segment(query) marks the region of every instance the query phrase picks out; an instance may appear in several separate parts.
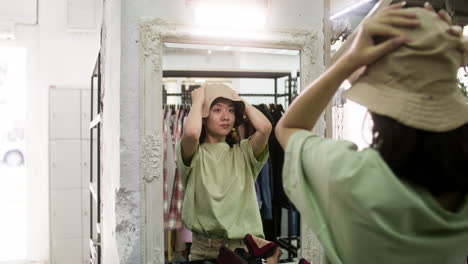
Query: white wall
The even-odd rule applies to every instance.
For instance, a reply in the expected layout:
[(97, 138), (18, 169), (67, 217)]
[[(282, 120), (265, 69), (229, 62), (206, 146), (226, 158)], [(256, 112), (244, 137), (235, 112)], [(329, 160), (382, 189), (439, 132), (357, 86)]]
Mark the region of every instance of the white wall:
[[(176, 0), (172, 1), (160, 0), (149, 1), (143, 0), (122, 0), (122, 25), (121, 47), (122, 51), (121, 64), (121, 108), (120, 112), (121, 132), (121, 169), (121, 188), (126, 190), (126, 195), (132, 197), (132, 201), (138, 206), (139, 201), (140, 181), (138, 172), (139, 164), (139, 42), (139, 31), (138, 22), (141, 17), (158, 17), (170, 22), (182, 24), (191, 24), (193, 20), (192, 10), (186, 6), (184, 0)], [(273, 29), (299, 29), (316, 30), (323, 33), (323, 17), (324, 9), (323, 0), (316, 0), (312, 1), (304, 0), (285, 1), (281, 0), (271, 0), (270, 3), (267, 27)], [(141, 263), (139, 255), (140, 247), (138, 241), (119, 246), (121, 251), (130, 252), (124, 263)], [(317, 75), (323, 71), (323, 45), (319, 45), (317, 52), (318, 57), (316, 73)], [(133, 221), (139, 221), (140, 215), (135, 213)], [(323, 40), (323, 34), (319, 34), (318, 39), (321, 44)], [(140, 236), (137, 228), (133, 233), (134, 236)], [(126, 235), (124, 230), (122, 236)]]
[[(69, 32), (67, 27), (68, 13), (74, 11), (67, 6), (68, 1), (54, 0), (48, 0), (40, 2), (39, 9), (39, 77), (38, 88), (40, 101), (45, 103), (40, 106), (38, 120), (42, 120), (41, 131), (47, 131), (47, 115), (42, 115), (43, 111), (47, 111), (47, 94), (49, 85), (55, 85), (57, 90), (66, 89), (90, 89), (90, 79), (98, 53), (100, 36), (98, 23), (93, 31), (74, 33)], [(59, 175), (53, 174), (49, 168), (50, 193), (50, 213), (52, 214), (50, 230), (50, 239), (51, 243), (50, 254), (50, 261), (54, 263), (83, 263), (86, 259), (87, 245), (86, 241), (89, 227), (88, 219), (89, 213), (85, 211), (86, 203), (89, 199), (89, 188), (85, 181), (87, 174), (70, 172), (70, 174), (80, 178), (77, 186), (56, 186), (52, 184), (59, 177), (70, 176), (65, 173)], [(83, 172), (87, 170), (83, 166), (87, 152), (82, 149), (83, 144), (72, 144), (73, 148), (69, 147), (70, 157), (75, 156), (82, 158), (77, 160), (65, 159), (59, 166), (66, 168), (81, 168)], [(76, 223), (82, 234), (67, 234), (59, 231), (65, 227), (71, 228)], [(59, 204), (65, 204), (80, 211), (72, 214), (64, 212), (65, 208), (61, 208)], [(88, 98), (80, 96), (78, 99), (80, 103), (80, 109), (85, 106)], [(85, 129), (77, 134), (84, 138), (88, 136)], [(75, 216), (81, 216), (81, 221), (69, 218)], [(83, 124), (77, 125), (81, 131), (81, 126), (86, 127), (86, 119)], [(52, 159), (53, 150), (49, 150)], [(81, 122), (82, 116), (76, 122)], [(81, 111), (75, 114), (80, 115)], [(85, 119), (89, 118), (88, 114)]]
[[(27, 125), (26, 132), (28, 163), (28, 218), (32, 221), (28, 221), (28, 259), (38, 261), (49, 261), (49, 210), (48, 147), (48, 85), (55, 85), (60, 89), (89, 87), (89, 79), (99, 46), (99, 29), (89, 33), (68, 33), (66, 26), (67, 1), (57, 0), (40, 0), (38, 25), (16, 25), (16, 41), (1, 41), (0, 45), (19, 45), (27, 48), (28, 57), (27, 106)], [(1, 7), (14, 9), (19, 4), (10, 0)]]
[(120, 184), (120, 146), (119, 142), (120, 136), (120, 39), (121, 0), (108, 0), (104, 2), (104, 14), (103, 47), (102, 54), (103, 58), (104, 90), (103, 103), (104, 107), (103, 112), (103, 127), (102, 158), (103, 166), (102, 177), (103, 181), (102, 188), (103, 201), (104, 205), (103, 210), (103, 234), (102, 253), (103, 263), (119, 263), (119, 259), (116, 242), (116, 220), (115, 216), (116, 194)]
[(82, 264), (89, 255), (90, 206), (89, 177), (90, 143), (89, 138), (89, 119), (90, 113), (89, 102), (90, 94), (89, 89), (70, 89), (50, 88), (49, 93), (49, 155), (50, 219), (51, 263), (57, 263)]
[(0, 21), (11, 21), (17, 23), (23, 24), (23, 25), (27, 24), (32, 25), (37, 24), (37, 10), (38, 0), (21, 0), (15, 1), (15, 4), (11, 4), (12, 1), (6, 0), (0, 0), (0, 6), (2, 7), (0, 10)]

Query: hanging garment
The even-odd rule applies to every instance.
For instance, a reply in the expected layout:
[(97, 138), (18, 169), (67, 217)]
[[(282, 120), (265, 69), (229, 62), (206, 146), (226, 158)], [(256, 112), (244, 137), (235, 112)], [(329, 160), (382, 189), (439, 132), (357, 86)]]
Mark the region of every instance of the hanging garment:
[(172, 143), (172, 137), (170, 128), (171, 126), (170, 121), (171, 113), (171, 109), (166, 109), (164, 118), (163, 123), (163, 140), (164, 138), (163, 147), (164, 152), (163, 157), (164, 161), (163, 168), (163, 198), (164, 220), (164, 228), (168, 229), (170, 206), (170, 198), (172, 195), (172, 186), (173, 181), (171, 175), (174, 175), (176, 169), (174, 157), (174, 147)]
[[(272, 133), (269, 140), (269, 146), (271, 155), (273, 175), (273, 193), (272, 191), (273, 202), (280, 206), (287, 208), (289, 206), (290, 202), (283, 188), (283, 183), (282, 174), (284, 158), (284, 151), (278, 141), (274, 133)], [(272, 109), (271, 114), (273, 122), (273, 127), (277, 127), (276, 126), (279, 120), (282, 116), (282, 112), (280, 106), (270, 108)]]
[(184, 226), (184, 228), (183, 226), (181, 230), (181, 234), (182, 240), (186, 243), (192, 243), (192, 237), (193, 235), (191, 231), (189, 230)]
[(260, 186), (259, 182), (259, 178), (257, 178), (257, 181), (255, 183), (255, 187), (257, 202), (259, 208), (262, 208), (262, 200)]
[[(168, 224), (170, 229), (178, 229), (182, 228), (182, 208), (184, 197), (184, 192), (182, 183), (178, 168), (175, 169), (173, 191), (172, 195), (171, 200)], [(182, 118), (178, 115), (180, 114), (180, 109), (175, 112), (174, 124), (173, 128), (174, 128), (173, 134), (174, 138), (174, 142), (179, 142), (180, 140), (181, 131), (179, 129)], [(173, 152), (174, 164), (177, 164), (177, 158), (175, 153)]]
[(267, 220), (272, 219), (272, 198), (270, 186), (270, 160), (269, 158), (269, 162), (266, 163), (261, 171), (258, 179), (257, 182), (260, 181), (260, 188), (263, 205), (261, 208), (262, 215), (263, 219)]
[[(175, 157), (174, 140), (172, 133), (171, 135), (171, 130), (166, 132), (166, 136), (165, 140), (167, 157), (164, 165), (166, 169), (167, 173), (166, 178), (167, 187), (168, 207), (170, 212), (171, 201), (173, 196), (174, 185), (175, 181), (175, 175), (177, 168)], [(173, 116), (171, 111), (167, 111), (169, 112), (169, 116), (166, 120), (167, 126), (168, 128), (173, 127)]]

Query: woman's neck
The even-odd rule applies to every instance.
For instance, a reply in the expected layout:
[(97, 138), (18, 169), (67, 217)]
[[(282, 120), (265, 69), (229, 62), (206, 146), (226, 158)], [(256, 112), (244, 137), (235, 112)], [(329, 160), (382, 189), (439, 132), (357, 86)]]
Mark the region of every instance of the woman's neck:
[(226, 136), (218, 136), (207, 133), (206, 137), (205, 138), (204, 143), (218, 143), (225, 142), (226, 140)]

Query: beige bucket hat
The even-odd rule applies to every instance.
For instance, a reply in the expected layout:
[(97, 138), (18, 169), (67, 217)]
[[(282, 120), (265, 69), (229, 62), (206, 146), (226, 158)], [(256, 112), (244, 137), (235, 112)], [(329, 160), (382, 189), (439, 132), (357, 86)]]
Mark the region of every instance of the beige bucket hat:
[(222, 83), (208, 83), (204, 85), (205, 87), (205, 100), (202, 106), (202, 117), (204, 118), (208, 117), (212, 103), (218, 98), (224, 98), (232, 101), (235, 103), (236, 113), (236, 122), (235, 126), (239, 125), (243, 120), (243, 116), (245, 111), (245, 107), (244, 103), (232, 88)]
[(443, 132), (455, 129), (468, 122), (468, 101), (464, 96), (459, 88), (456, 74), (462, 62), (462, 43), (460, 39), (447, 33), (449, 26), (439, 18), (435, 12), (431, 12), (421, 8), (409, 8), (417, 13), (423, 25), (416, 29), (404, 29), (412, 41), (406, 44), (394, 52), (383, 57), (368, 67), (366, 73), (358, 79), (356, 83), (344, 93), (344, 97), (363, 105), (373, 112), (390, 117), (408, 126), (432, 132)]

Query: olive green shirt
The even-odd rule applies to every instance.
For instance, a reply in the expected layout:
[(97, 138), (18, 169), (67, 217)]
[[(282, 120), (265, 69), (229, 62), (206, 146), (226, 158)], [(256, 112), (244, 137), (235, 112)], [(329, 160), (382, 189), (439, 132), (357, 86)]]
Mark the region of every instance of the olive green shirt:
[(193, 156), (189, 167), (182, 161), (181, 144), (177, 144), (177, 161), (185, 192), (182, 213), (183, 224), (194, 233), (211, 238), (223, 238), (236, 239), (243, 238), (247, 233), (264, 238), (261, 218), (255, 191), (255, 180), (268, 158), (268, 146), (256, 160), (249, 139), (245, 139), (231, 148), (227, 143), (205, 143), (200, 145)]
[(314, 231), (324, 248), (328, 262), (335, 264), (361, 264), (365, 263), (414, 264), (420, 263), (429, 264), (462, 264), (468, 252), (468, 198), (455, 214), (442, 208), (434, 198), (425, 190), (408, 184), (398, 179), (381, 157), (377, 151), (369, 149), (359, 152), (353, 143), (346, 141), (338, 141), (321, 138), (307, 131), (298, 131), (291, 136), (287, 145), (283, 170), (283, 183), (288, 196), (301, 213), (302, 218)]

